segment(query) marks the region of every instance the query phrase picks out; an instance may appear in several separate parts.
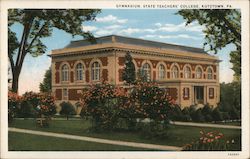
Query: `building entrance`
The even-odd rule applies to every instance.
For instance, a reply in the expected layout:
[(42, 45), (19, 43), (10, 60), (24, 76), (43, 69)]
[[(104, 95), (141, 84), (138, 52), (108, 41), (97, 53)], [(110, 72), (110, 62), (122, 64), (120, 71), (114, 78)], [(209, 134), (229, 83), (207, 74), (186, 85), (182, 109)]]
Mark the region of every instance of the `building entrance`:
[(195, 97), (194, 95), (194, 100), (196, 104), (204, 104), (204, 86), (194, 86), (194, 91)]

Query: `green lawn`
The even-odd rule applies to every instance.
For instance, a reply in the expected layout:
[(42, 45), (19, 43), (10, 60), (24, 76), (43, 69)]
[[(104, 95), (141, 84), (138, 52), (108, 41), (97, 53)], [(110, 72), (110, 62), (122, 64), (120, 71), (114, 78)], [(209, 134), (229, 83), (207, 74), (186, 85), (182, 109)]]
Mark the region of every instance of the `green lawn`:
[[(70, 134), (76, 135), (102, 138), (109, 139), (126, 141), (141, 142), (146, 143), (159, 144), (173, 146), (182, 146), (195, 140), (199, 138), (199, 130), (203, 130), (207, 132), (210, 131), (219, 131), (224, 134), (226, 139), (231, 141), (233, 138), (235, 141), (235, 143), (231, 150), (241, 150), (241, 130), (235, 129), (231, 129), (209, 128), (203, 128), (187, 126), (171, 126), (169, 129), (169, 137), (162, 139), (157, 139), (155, 138), (151, 139), (147, 139), (142, 136), (139, 132), (128, 132), (121, 131), (109, 132), (97, 133), (89, 132), (88, 129), (90, 126), (90, 122), (82, 120), (72, 121), (59, 121), (55, 120), (50, 122), (50, 128), (42, 128), (36, 127), (35, 120), (16, 120), (8, 126), (13, 127), (22, 128), (34, 130), (54, 132)], [(13, 136), (10, 136), (10, 141)]]
[(13, 132), (9, 132), (9, 151), (26, 151), (24, 150), (33, 151), (51, 151), (55, 150), (60, 151), (58, 150), (69, 151), (91, 151), (89, 150), (96, 151), (101, 151), (99, 150), (105, 151), (103, 150), (108, 151), (113, 150), (111, 151), (126, 150), (130, 151), (133, 150), (138, 150), (136, 151), (142, 150), (146, 150), (144, 149), (130, 147), (105, 144), (90, 142), (72, 140), (52, 137), (40, 136), (28, 134), (19, 133)]

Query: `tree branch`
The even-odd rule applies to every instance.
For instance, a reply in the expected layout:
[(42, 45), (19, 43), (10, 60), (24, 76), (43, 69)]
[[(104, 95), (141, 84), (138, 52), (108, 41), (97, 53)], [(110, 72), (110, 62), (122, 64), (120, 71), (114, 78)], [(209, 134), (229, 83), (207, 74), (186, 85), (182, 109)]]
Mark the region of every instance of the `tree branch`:
[(11, 53), (8, 53), (8, 57), (11, 65), (11, 68), (12, 76), (14, 72), (13, 73), (15, 65), (14, 64), (13, 55), (12, 57)]
[(25, 51), (26, 52), (28, 52), (31, 47), (36, 39), (37, 39), (38, 35), (39, 37), (41, 32), (45, 26), (45, 24), (43, 24), (43, 25), (39, 30), (37, 34), (35, 36), (30, 43), (28, 47)]

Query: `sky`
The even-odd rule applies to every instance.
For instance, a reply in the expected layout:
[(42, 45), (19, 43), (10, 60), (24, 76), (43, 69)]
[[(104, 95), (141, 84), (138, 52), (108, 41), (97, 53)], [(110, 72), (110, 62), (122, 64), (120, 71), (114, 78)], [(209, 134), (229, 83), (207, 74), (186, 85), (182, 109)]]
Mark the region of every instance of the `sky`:
[[(204, 35), (202, 31), (203, 27), (194, 22), (187, 26), (185, 26), (185, 21), (180, 15), (176, 15), (177, 10), (169, 9), (159, 9), (155, 10), (151, 9), (150, 10), (142, 9), (139, 10), (135, 9), (105, 9), (98, 14), (95, 21), (84, 22), (82, 25), (82, 30), (92, 32), (94, 36), (99, 37), (113, 34), (155, 41), (201, 48), (203, 47), (204, 39)], [(37, 57), (33, 57), (29, 55), (26, 56), (20, 76), (19, 87), (19, 93), (22, 94), (27, 91), (39, 92), (39, 85), (42, 81), (46, 70), (51, 66), (51, 58), (46, 55), (51, 54), (51, 50), (63, 48), (71, 42), (69, 41), (79, 40), (83, 38), (79, 36), (73, 37), (64, 31), (54, 28), (51, 37), (43, 38), (42, 40), (47, 47), (46, 54)], [(231, 82), (233, 78), (232, 64), (229, 62), (230, 58), (229, 53), (235, 49), (233, 45), (229, 45), (216, 54), (211, 54), (219, 57), (219, 59), (223, 61), (220, 64), (220, 82)], [(23, 27), (16, 23), (11, 29), (16, 32), (19, 40), (21, 39), (22, 31)]]

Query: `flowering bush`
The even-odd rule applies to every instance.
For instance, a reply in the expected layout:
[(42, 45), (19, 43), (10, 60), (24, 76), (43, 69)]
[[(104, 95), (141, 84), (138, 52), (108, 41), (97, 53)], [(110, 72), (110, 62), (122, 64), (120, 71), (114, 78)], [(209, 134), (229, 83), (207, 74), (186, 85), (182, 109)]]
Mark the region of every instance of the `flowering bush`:
[[(83, 92), (80, 102), (82, 104), (82, 108), (81, 117), (87, 117), (91, 116), (94, 122), (94, 127), (97, 128), (112, 129), (118, 126), (119, 122), (122, 118), (126, 124), (125, 128), (135, 128), (136, 124), (136, 119), (139, 118), (143, 119), (145, 118), (149, 118), (153, 120), (153, 122), (160, 124), (163, 122), (168, 123), (168, 114), (172, 104), (174, 103), (170, 99), (166, 94), (164, 90), (157, 87), (156, 84), (150, 83), (139, 82), (128, 91), (127, 89), (120, 87), (115, 87), (109, 84), (105, 83), (93, 85), (88, 89)], [(151, 125), (156, 125), (155, 123)]]
[(236, 141), (232, 140), (231, 139), (231, 143), (229, 140), (225, 140), (223, 134), (219, 132), (208, 132), (200, 131), (200, 138), (196, 141), (195, 141), (190, 144), (186, 144), (183, 148), (184, 151), (201, 150), (217, 150), (224, 151), (229, 149), (230, 145), (231, 144), (232, 144)]
[(56, 108), (54, 102), (54, 97), (51, 97), (53, 96), (47, 94), (43, 94), (31, 92), (27, 92), (22, 96), (17, 95), (16, 93), (10, 92), (9, 91), (8, 96), (9, 114), (9, 118), (16, 116), (21, 117), (34, 117), (34, 115), (38, 114), (39, 116), (43, 115), (48, 116), (52, 115), (56, 113)]
[(9, 91), (8, 94), (8, 121), (11, 122), (13, 121), (13, 119), (17, 114), (18, 110), (20, 107), (20, 105), (22, 101), (22, 97), (17, 94), (13, 92)]
[(86, 118), (90, 116), (91, 117), (93, 121), (93, 125), (92, 125), (95, 130), (104, 129), (106, 130), (111, 129), (114, 127), (117, 120), (116, 110), (115, 105), (116, 105), (115, 92), (114, 86), (111, 85), (106, 83), (102, 83), (102, 84), (91, 85), (90, 89), (85, 90), (80, 101), (80, 104), (81, 102), (83, 108), (82, 109), (81, 116)]
[(39, 94), (38, 99), (39, 99), (38, 104), (38, 106), (36, 108), (38, 111), (40, 115), (50, 116), (55, 114), (56, 112), (56, 107), (54, 103), (55, 99), (53, 96), (46, 94)]

